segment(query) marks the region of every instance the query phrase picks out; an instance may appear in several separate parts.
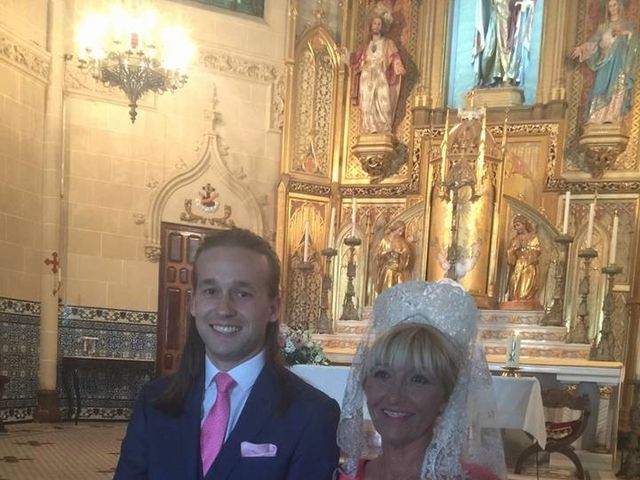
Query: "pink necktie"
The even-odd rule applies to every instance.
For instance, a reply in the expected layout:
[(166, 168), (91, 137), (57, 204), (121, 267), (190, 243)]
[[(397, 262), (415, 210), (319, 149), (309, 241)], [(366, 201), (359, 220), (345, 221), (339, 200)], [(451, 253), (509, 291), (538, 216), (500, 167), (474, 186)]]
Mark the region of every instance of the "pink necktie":
[(217, 389), (217, 394), (215, 403), (209, 412), (201, 429), (201, 454), (203, 470), (205, 476), (219, 452), (224, 442), (225, 435), (230, 414), (230, 403), (229, 392), (236, 384), (232, 377), (223, 372), (219, 372), (214, 378)]

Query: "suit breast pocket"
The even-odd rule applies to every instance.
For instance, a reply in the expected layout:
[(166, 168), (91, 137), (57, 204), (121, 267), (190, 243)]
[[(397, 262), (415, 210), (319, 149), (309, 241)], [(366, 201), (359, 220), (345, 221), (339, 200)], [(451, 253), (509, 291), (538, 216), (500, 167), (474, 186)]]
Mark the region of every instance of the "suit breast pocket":
[(238, 468), (234, 472), (233, 479), (244, 480), (256, 479), (265, 480), (285, 478), (287, 470), (288, 462), (284, 458), (274, 457), (245, 457), (240, 460)]

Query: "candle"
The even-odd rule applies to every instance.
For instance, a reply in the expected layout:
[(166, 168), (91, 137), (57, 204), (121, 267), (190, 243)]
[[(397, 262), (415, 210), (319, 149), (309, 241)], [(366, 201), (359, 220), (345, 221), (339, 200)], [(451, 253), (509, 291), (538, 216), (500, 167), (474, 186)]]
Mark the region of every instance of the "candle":
[(514, 336), (509, 337), (507, 340), (507, 346), (506, 365), (507, 367), (516, 368), (519, 366), (520, 348), (520, 342), (519, 333), (520, 332), (516, 331)]
[(595, 201), (590, 204), (588, 221), (587, 238), (586, 240), (587, 244), (587, 248), (591, 248), (592, 246), (593, 229), (595, 214)]
[(571, 194), (569, 190), (565, 194), (564, 212), (563, 223), (563, 228), (562, 232), (565, 236), (568, 232), (568, 228), (570, 209), (570, 198)]
[(449, 109), (447, 108), (445, 124), (444, 135), (443, 140), (441, 146), (441, 154), (442, 158), (440, 176), (441, 185), (444, 185), (445, 180), (447, 155), (448, 141), (449, 119)]
[(303, 262), (307, 262), (309, 257), (310, 235), (310, 225), (308, 221), (305, 224), (304, 248), (303, 258)]
[(610, 248), (609, 255), (609, 265), (615, 265), (616, 258), (617, 242), (618, 231), (619, 219), (617, 210), (614, 215), (612, 232)]
[(351, 237), (355, 237), (356, 216), (357, 202), (355, 197), (352, 197), (352, 202), (351, 223)]
[(481, 124), (480, 140), (478, 156), (476, 168), (476, 177), (478, 184), (481, 184), (482, 182), (484, 167), (484, 161), (486, 145), (486, 108), (483, 108), (483, 116)]
[(507, 138), (508, 120), (509, 109), (505, 109), (505, 114), (503, 128), (502, 144), (501, 145), (502, 155), (504, 156), (505, 154), (507, 142)]
[(328, 248), (334, 248), (335, 242), (335, 219), (336, 211), (335, 207), (332, 207), (331, 212), (329, 228), (328, 241)]

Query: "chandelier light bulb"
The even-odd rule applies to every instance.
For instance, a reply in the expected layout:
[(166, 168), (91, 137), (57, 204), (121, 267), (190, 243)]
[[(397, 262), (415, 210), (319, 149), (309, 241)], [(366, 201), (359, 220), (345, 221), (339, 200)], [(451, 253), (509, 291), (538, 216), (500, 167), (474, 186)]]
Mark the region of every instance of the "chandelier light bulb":
[(157, 15), (151, 9), (135, 15), (128, 12), (123, 7), (115, 7), (108, 13), (102, 15), (93, 13), (87, 15), (77, 28), (77, 39), (79, 47), (79, 67), (107, 86), (120, 88), (129, 99), (130, 117), (133, 124), (137, 115), (137, 102), (145, 94), (150, 91), (161, 94), (167, 91), (174, 91), (183, 86), (187, 80), (186, 70), (195, 50), (185, 30), (177, 26), (160, 26)]

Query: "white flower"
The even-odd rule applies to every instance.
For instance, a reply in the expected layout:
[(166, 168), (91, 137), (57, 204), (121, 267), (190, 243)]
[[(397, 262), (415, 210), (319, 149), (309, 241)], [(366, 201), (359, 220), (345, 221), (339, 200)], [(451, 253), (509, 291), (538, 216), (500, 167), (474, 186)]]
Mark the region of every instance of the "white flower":
[(286, 353), (293, 353), (296, 349), (295, 345), (291, 339), (289, 338), (286, 339), (286, 340), (284, 349)]

